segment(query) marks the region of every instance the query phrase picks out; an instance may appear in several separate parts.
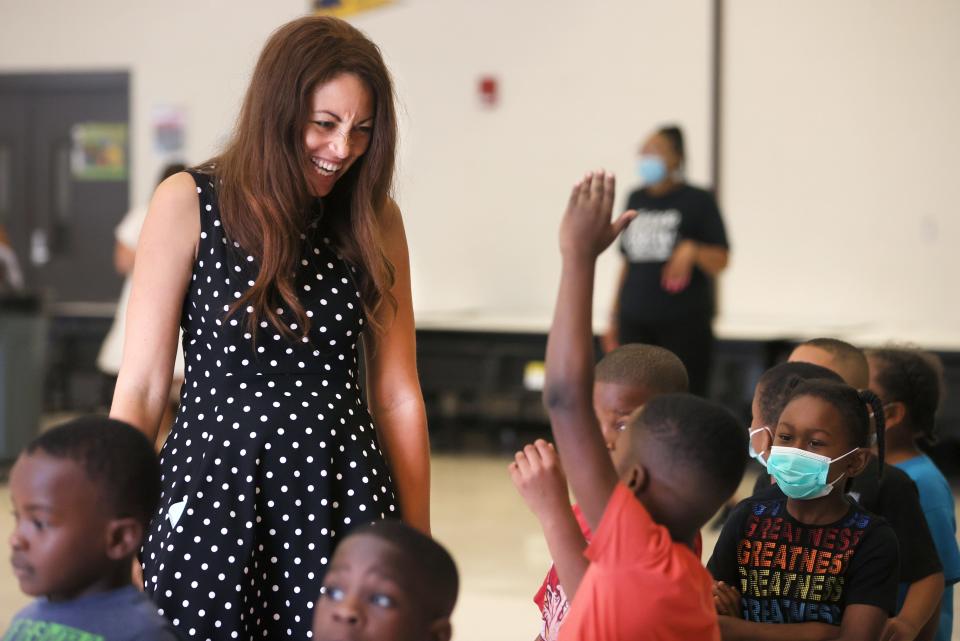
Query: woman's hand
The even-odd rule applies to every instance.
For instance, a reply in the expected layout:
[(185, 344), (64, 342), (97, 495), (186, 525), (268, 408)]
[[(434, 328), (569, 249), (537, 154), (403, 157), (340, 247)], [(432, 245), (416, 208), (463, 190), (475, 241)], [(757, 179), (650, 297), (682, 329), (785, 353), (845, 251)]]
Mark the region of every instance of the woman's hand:
[(698, 246), (696, 242), (689, 240), (683, 240), (677, 244), (670, 258), (663, 268), (661, 278), (661, 285), (666, 292), (673, 293), (678, 293), (684, 290), (689, 285), (696, 262)]
[(611, 352), (620, 346), (619, 337), (619, 329), (617, 321), (611, 321), (606, 331), (601, 338), (602, 347), (605, 353)]

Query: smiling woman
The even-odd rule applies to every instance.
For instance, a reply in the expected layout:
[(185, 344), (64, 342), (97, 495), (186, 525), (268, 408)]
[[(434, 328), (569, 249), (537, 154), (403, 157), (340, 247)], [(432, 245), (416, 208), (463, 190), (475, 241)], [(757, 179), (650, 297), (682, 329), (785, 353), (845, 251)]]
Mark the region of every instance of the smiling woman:
[[(337, 19), (309, 17), (282, 26), (267, 42), (256, 67), (232, 138), (222, 153), (194, 170), (171, 177), (156, 190), (143, 231), (134, 274), (124, 356), (111, 411), (154, 438), (173, 361), (178, 324), (183, 328), (186, 371), (179, 415), (161, 454), (163, 493), (142, 552), (144, 587), (185, 639), (309, 638), (312, 609), (336, 542), (354, 526), (386, 518), (401, 518), (422, 531), (429, 532), (429, 451), (423, 402), (417, 377), (407, 249), (400, 212), (390, 196), (396, 149), (396, 123), (391, 80), (376, 46), (356, 29)], [(367, 405), (362, 404), (358, 342), (364, 341)]]

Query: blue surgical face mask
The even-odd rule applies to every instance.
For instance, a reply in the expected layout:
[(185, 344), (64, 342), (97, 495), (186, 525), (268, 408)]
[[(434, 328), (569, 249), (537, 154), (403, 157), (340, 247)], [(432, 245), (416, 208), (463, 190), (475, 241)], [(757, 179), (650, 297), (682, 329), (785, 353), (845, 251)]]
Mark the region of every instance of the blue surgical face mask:
[(772, 446), (766, 469), (773, 477), (782, 491), (790, 498), (802, 500), (810, 500), (827, 496), (833, 488), (846, 474), (842, 474), (836, 479), (828, 484), (827, 477), (831, 464), (842, 459), (861, 448), (856, 448), (834, 459), (797, 448)]
[(754, 435), (763, 431), (766, 431), (770, 434), (771, 442), (773, 437), (773, 433), (770, 428), (766, 426), (763, 426), (749, 431), (748, 450), (749, 457), (756, 459), (760, 464), (766, 466), (767, 465), (762, 452), (757, 452), (753, 445), (752, 439)]
[(637, 170), (639, 176), (646, 185), (653, 185), (661, 182), (666, 178), (668, 174), (666, 165), (663, 159), (659, 156), (651, 154), (644, 154), (638, 159)]

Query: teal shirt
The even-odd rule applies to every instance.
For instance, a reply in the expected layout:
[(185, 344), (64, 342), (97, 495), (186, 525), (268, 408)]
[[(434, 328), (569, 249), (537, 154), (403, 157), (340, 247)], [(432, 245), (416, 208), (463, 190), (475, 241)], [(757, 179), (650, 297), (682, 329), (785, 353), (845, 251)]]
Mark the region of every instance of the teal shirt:
[(953, 584), (960, 581), (960, 549), (957, 542), (956, 529), (955, 501), (949, 483), (930, 458), (923, 455), (895, 464), (914, 481), (918, 489), (921, 506), (942, 564), (946, 586), (941, 604), (940, 623), (935, 640), (940, 641), (950, 641), (953, 624)]

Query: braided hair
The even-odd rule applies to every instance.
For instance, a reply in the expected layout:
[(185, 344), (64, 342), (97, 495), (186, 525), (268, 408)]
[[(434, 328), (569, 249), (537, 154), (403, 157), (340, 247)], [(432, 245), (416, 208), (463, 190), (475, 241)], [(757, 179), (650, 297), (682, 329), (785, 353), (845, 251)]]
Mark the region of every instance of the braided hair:
[(875, 381), (886, 402), (899, 402), (905, 405), (909, 430), (929, 443), (936, 442), (936, 416), (940, 403), (942, 388), (942, 365), (936, 356), (916, 350), (908, 349), (886, 348), (868, 351)]
[(784, 408), (792, 396), (796, 388), (804, 381), (815, 379), (821, 379), (844, 382), (840, 375), (826, 368), (811, 363), (801, 362), (785, 362), (777, 365), (764, 372), (758, 380), (755, 391), (760, 416), (754, 417), (764, 424), (771, 427), (776, 425)]
[(791, 400), (806, 396), (814, 397), (825, 401), (837, 409), (841, 416), (842, 422), (847, 428), (854, 444), (858, 447), (869, 447), (871, 433), (875, 433), (880, 474), (882, 475), (885, 453), (885, 425), (883, 405), (879, 397), (869, 390), (857, 390), (847, 384), (823, 379), (812, 379), (800, 383), (793, 392)]

